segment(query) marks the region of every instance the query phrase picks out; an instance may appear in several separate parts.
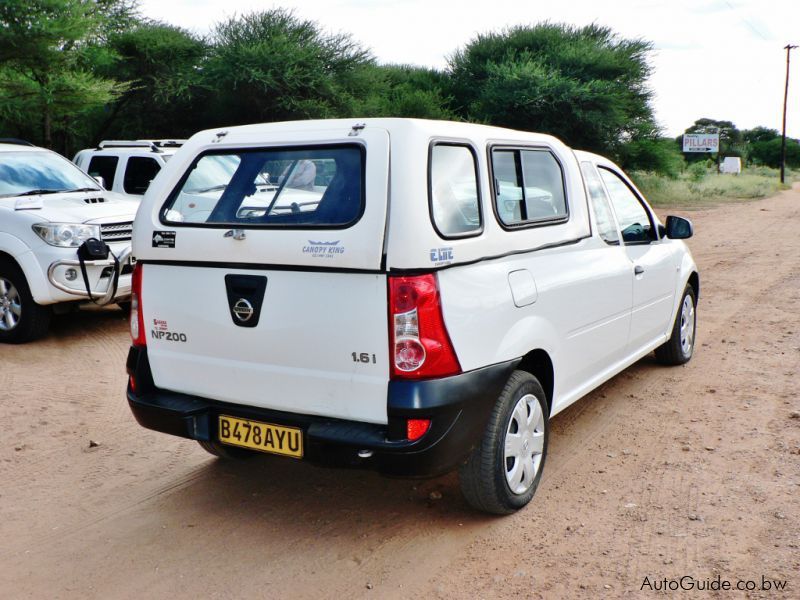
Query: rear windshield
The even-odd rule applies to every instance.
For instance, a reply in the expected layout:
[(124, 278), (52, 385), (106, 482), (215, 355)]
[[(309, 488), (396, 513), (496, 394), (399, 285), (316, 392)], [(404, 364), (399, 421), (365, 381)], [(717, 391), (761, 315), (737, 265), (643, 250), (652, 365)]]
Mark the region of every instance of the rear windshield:
[(339, 145), (313, 148), (285, 148), (205, 153), (196, 158), (163, 208), (161, 221), (171, 224), (216, 224), (244, 226), (313, 227), (341, 228), (353, 224), (363, 212), (364, 150), (360, 145)]

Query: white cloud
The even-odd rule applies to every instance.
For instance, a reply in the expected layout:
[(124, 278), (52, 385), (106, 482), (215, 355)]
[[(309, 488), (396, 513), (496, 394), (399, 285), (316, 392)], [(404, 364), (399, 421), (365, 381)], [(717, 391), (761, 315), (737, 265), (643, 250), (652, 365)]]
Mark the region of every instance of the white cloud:
[[(657, 118), (668, 134), (677, 135), (700, 116), (734, 121), (741, 129), (761, 125), (780, 129), (785, 69), (785, 43), (800, 43), (800, 3), (796, 0), (656, 0), (645, 1), (571, 0), (489, 0), (288, 0), (278, 3), (250, 0), (141, 0), (142, 13), (147, 17), (172, 23), (199, 33), (208, 33), (215, 23), (235, 15), (279, 6), (294, 9), (298, 16), (315, 20), (330, 32), (346, 32), (371, 49), (379, 62), (416, 64), (444, 68), (447, 57), (478, 33), (547, 20), (582, 25), (594, 22), (610, 27), (625, 37), (640, 37), (654, 42), (652, 87)], [(800, 138), (800, 50), (794, 53), (787, 128), (791, 136)]]

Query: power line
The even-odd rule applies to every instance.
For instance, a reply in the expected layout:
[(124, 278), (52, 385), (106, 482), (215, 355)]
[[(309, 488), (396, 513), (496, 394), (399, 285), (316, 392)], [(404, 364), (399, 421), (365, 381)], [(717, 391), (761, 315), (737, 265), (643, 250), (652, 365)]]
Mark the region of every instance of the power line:
[[(739, 17), (741, 23), (742, 23), (755, 34), (763, 40), (766, 41), (771, 41), (766, 37), (748, 20), (743, 17)], [(739, 11), (727, 0), (722, 0), (728, 7), (730, 9), (735, 12)]]

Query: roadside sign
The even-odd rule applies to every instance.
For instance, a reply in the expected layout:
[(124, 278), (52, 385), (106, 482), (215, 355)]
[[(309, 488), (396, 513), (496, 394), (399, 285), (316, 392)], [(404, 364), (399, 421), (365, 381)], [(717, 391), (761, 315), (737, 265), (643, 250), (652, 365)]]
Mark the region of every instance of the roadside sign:
[(683, 134), (683, 152), (688, 153), (718, 153), (719, 149), (719, 133), (707, 133), (703, 134)]

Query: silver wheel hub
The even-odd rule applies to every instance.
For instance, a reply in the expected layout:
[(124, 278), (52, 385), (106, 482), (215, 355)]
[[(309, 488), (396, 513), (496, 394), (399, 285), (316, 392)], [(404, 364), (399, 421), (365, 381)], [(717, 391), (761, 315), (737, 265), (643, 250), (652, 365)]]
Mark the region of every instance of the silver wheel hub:
[(531, 394), (526, 394), (518, 400), (511, 414), (507, 427), (504, 443), (504, 463), (506, 480), (512, 492), (516, 494), (523, 494), (530, 488), (540, 468), (544, 449), (545, 417), (537, 398)]
[(695, 311), (694, 304), (690, 295), (685, 295), (681, 310), (680, 333), (680, 338), (681, 348), (684, 356), (688, 356), (692, 351), (695, 333)]
[(21, 300), (18, 292), (13, 284), (7, 279), (0, 277), (0, 331), (9, 331), (13, 329), (18, 325), (21, 314)]

